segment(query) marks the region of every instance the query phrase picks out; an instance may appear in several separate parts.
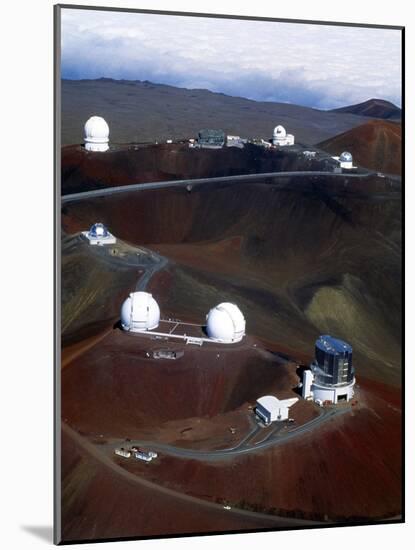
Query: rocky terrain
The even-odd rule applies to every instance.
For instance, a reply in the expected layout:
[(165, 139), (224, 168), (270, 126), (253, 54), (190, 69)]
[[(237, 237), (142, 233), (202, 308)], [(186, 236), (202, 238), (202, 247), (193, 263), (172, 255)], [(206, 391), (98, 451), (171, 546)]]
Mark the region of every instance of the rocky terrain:
[(348, 151), (352, 153), (354, 162), (361, 166), (381, 172), (395, 174), (401, 174), (402, 166), (402, 132), (400, 123), (378, 120), (371, 120), (366, 123), (334, 137), (319, 144), (320, 148), (334, 155), (338, 155), (342, 151)]
[[(135, 191), (65, 202), (62, 208), (62, 445), (62, 520), (64, 541), (137, 536), (278, 528), (337, 523), (369, 522), (399, 518), (402, 511), (401, 476), (401, 353), (402, 331), (401, 180), (373, 174), (351, 178), (346, 174), (336, 177), (311, 175), (204, 185), (190, 189), (175, 187)], [(283, 443), (236, 456), (210, 460), (180, 457), (164, 452), (150, 465), (114, 457), (111, 444), (132, 438), (189, 449), (213, 451), (234, 446), (250, 428), (256, 398), (270, 392), (284, 397), (297, 395), (300, 370), (312, 360), (315, 339), (322, 333), (330, 333), (352, 343), (357, 380), (356, 397), (342, 412), (313, 429)], [(299, 165), (296, 153), (260, 154), (255, 147), (238, 150), (194, 151), (174, 146), (121, 147), (116, 162), (107, 164), (108, 154), (85, 155), (79, 146), (66, 148), (62, 157), (63, 188), (72, 192), (82, 190), (82, 182), (94, 189), (161, 175), (164, 179), (245, 169), (254, 172), (269, 165), (275, 169)], [(209, 308), (223, 301), (235, 302), (245, 314), (247, 335), (241, 344), (191, 346), (124, 333), (119, 327), (119, 310), (124, 299), (135, 287), (149, 291), (157, 299), (163, 315), (202, 325)], [(96, 221), (102, 221), (118, 239), (116, 246), (90, 247), (79, 235)], [(301, 401), (292, 412), (296, 426), (315, 418), (321, 410), (314, 404)], [(151, 352), (162, 345), (185, 352), (178, 360), (153, 360)]]

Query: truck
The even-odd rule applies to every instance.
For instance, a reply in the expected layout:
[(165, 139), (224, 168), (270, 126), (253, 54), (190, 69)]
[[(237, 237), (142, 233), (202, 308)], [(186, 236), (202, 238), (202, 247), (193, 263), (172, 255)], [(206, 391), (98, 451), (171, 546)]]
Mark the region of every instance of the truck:
[(153, 459), (154, 458), (147, 453), (142, 451), (137, 451), (135, 452), (134, 453), (134, 457), (139, 460), (141, 460), (147, 462), (151, 462)]

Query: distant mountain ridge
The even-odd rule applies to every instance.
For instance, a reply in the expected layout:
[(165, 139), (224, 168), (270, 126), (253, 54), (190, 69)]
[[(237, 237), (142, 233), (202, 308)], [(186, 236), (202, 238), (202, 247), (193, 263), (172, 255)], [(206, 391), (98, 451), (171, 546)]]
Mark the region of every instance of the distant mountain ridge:
[(194, 137), (201, 128), (221, 128), (227, 133), (249, 138), (256, 137), (270, 139), (274, 126), (281, 124), (301, 143), (315, 144), (346, 131), (365, 122), (365, 117), (354, 114), (320, 110), (287, 103), (261, 102), (214, 92), (204, 89), (189, 89), (143, 81), (115, 80), (107, 78), (92, 80), (62, 80), (62, 145), (82, 143), (84, 122), (92, 115), (104, 116), (110, 127), (110, 139), (112, 143), (151, 142)]
[(388, 101), (380, 99), (373, 98), (364, 102), (331, 110), (331, 112), (342, 113), (346, 113), (369, 117), (373, 118), (390, 119), (396, 120), (401, 118), (402, 110), (394, 104)]

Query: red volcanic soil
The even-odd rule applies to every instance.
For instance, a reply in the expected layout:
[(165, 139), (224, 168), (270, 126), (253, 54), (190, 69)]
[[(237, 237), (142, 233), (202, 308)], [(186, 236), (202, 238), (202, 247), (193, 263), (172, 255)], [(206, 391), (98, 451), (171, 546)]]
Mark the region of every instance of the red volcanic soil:
[[(169, 421), (205, 416), (210, 417), (236, 409), (247, 402), (254, 403), (257, 398), (265, 393), (286, 391), (299, 383), (294, 369), (276, 355), (265, 350), (254, 339), (246, 338), (240, 344), (230, 345), (204, 344), (201, 348), (180, 343), (153, 340), (149, 337), (127, 333), (115, 328), (111, 333), (81, 356), (74, 359), (62, 372), (62, 418), (69, 424), (85, 434), (102, 434), (106, 437), (128, 437), (138, 439), (148, 430)], [(184, 350), (184, 356), (176, 360), (157, 360), (145, 356), (154, 349), (166, 349)]]
[(217, 149), (189, 148), (187, 144), (157, 144), (145, 146), (131, 146), (125, 145), (111, 148), (107, 153), (87, 152), (84, 147), (78, 145), (63, 147), (61, 160), (62, 174), (62, 194), (74, 193), (100, 188), (166, 180), (201, 178), (277, 171), (295, 169), (311, 169), (315, 162), (306, 160), (295, 151), (267, 150), (263, 147), (247, 144), (243, 149), (232, 147)]
[(183, 460), (162, 455), (150, 470), (135, 462), (125, 462), (123, 466), (133, 473), (141, 474), (170, 488), (181, 488), (190, 494), (252, 510), (315, 520), (349, 521), (356, 520), (381, 519), (400, 515), (402, 508), (401, 479), (401, 416), (399, 391), (362, 379), (357, 394), (357, 403), (347, 412), (290, 441), (266, 450), (232, 459), (205, 463), (193, 460)]
[(396, 174), (401, 174), (401, 164), (402, 158), (401, 151), (402, 133), (400, 124), (392, 122), (377, 120), (372, 120), (367, 123), (352, 129), (319, 144), (320, 148), (334, 155), (340, 155), (341, 152), (346, 150), (352, 153), (354, 161), (357, 165), (361, 166), (382, 172)]
[[(78, 354), (85, 346), (89, 347), (88, 340), (93, 343), (96, 337), (112, 326), (119, 318), (120, 305), (130, 291), (134, 290), (137, 281), (144, 272), (137, 263), (137, 249), (130, 247), (119, 241), (111, 247), (92, 247), (77, 235), (69, 237), (64, 235), (62, 242), (62, 291), (61, 314), (62, 343), (65, 348), (64, 363), (73, 353)], [(111, 298), (107, 297), (109, 287), (111, 291)], [(126, 262), (125, 258), (130, 258), (130, 264)]]
[(105, 330), (93, 336), (84, 339), (71, 345), (68, 345), (62, 348), (61, 357), (61, 367), (63, 368), (69, 364), (76, 358), (81, 355), (87, 350), (92, 347), (96, 344), (108, 334), (112, 329), (112, 327), (107, 327)]
[(289, 520), (249, 516), (236, 513), (224, 513), (222, 507), (212, 505), (150, 483), (125, 471), (72, 431), (64, 428), (62, 435), (62, 540), (66, 542), (95, 539), (159, 536), (169, 534), (181, 534), (283, 527), (291, 524)]
[(399, 185), (391, 186), (385, 178), (372, 177), (359, 181), (291, 180), (284, 185), (252, 184), (212, 186), (195, 189), (190, 193), (183, 189), (162, 189), (91, 199), (65, 205), (61, 213), (65, 232), (75, 233), (99, 220), (103, 221), (117, 237), (131, 243), (147, 245), (171, 259), (172, 263), (160, 289), (151, 282), (149, 286), (154, 293), (162, 292), (165, 299), (161, 304), (163, 311), (192, 313), (200, 318), (215, 304), (226, 299), (238, 304), (248, 320), (248, 332), (305, 353), (309, 352), (318, 333), (330, 332), (352, 342), (362, 369), (372, 377), (399, 383), (401, 323), (401, 198)]
[(247, 276), (252, 275), (252, 270), (248, 268), (244, 269), (243, 260), (242, 247), (243, 239), (239, 235), (218, 241), (213, 241), (183, 244), (161, 244), (149, 245), (149, 248), (156, 249), (162, 255), (172, 259), (177, 262), (195, 268), (199, 268), (202, 266), (205, 271), (216, 273), (223, 273), (237, 275), (242, 275), (242, 273)]

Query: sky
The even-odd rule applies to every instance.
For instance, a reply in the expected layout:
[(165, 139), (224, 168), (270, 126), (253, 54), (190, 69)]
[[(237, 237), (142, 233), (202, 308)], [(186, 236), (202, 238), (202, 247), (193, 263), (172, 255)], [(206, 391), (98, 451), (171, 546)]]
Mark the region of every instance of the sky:
[(76, 79), (105, 77), (109, 78), (148, 81), (187, 88), (200, 88), (261, 101), (287, 102), (322, 109), (329, 109), (361, 102), (371, 98), (387, 99), (401, 107), (401, 38), (399, 30), (254, 21), (87, 10), (62, 9), (62, 78)]

